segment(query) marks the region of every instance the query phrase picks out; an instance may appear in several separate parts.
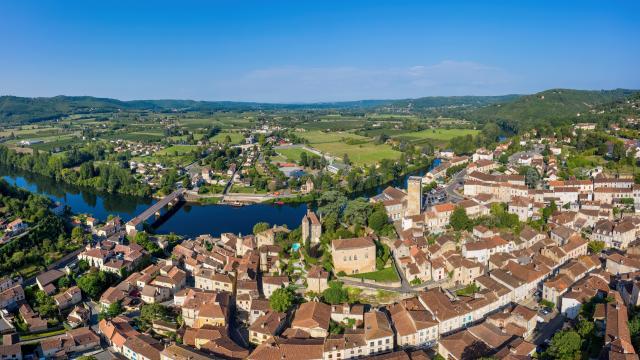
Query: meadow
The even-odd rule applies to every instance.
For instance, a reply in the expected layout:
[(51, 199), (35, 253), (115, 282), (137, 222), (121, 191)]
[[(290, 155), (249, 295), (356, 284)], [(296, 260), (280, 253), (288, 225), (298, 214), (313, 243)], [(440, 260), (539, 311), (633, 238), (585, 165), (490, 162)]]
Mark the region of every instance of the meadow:
[(193, 145), (174, 145), (159, 151), (155, 153), (157, 154), (155, 155), (166, 156), (170, 156), (183, 155), (190, 154), (196, 151), (197, 151), (198, 147)]
[(448, 141), (455, 137), (470, 135), (475, 135), (479, 133), (479, 130), (467, 129), (429, 129), (416, 132), (410, 132), (401, 134), (395, 137), (400, 140), (406, 140), (411, 142), (425, 140)]
[(286, 161), (292, 162), (296, 162), (300, 161), (300, 157), (302, 153), (307, 153), (308, 156), (317, 156), (317, 155), (304, 149), (300, 148), (288, 148), (284, 149), (276, 149), (276, 152), (282, 156)]
[(234, 144), (239, 144), (243, 142), (244, 141), (244, 137), (241, 133), (233, 132), (221, 132), (210, 138), (210, 141), (214, 142), (223, 143), (227, 135), (231, 138), (231, 143)]
[(310, 131), (298, 134), (309, 141), (311, 146), (325, 153), (341, 158), (346, 154), (353, 163), (359, 165), (370, 165), (378, 162), (383, 159), (398, 159), (401, 153), (392, 149), (391, 146), (384, 144), (377, 144), (370, 138), (355, 134), (346, 132), (333, 132)]

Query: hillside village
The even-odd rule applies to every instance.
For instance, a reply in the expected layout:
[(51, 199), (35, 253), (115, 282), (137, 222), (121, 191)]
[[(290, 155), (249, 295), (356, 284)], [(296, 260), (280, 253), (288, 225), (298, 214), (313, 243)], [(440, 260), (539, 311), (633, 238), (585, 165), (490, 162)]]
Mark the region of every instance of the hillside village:
[[(145, 231), (128, 237), (123, 223), (117, 216), (102, 223), (91, 217), (76, 218), (74, 224), (88, 241), (67, 265), (40, 273), (31, 284), (20, 278), (6, 277), (0, 280), (3, 342), (0, 348), (3, 358), (20, 359), (33, 356), (23, 352), (27, 343), (40, 358), (97, 357), (159, 360), (204, 358), (293, 359), (473, 359), (487, 356), (498, 359), (525, 359), (552, 351), (551, 339), (578, 326), (593, 329), (581, 335), (592, 357), (638, 359), (627, 320), (640, 301), (640, 215), (640, 186), (631, 178), (613, 175), (597, 167), (581, 178), (560, 179), (567, 143), (554, 137), (526, 138), (499, 143), (494, 150), (481, 148), (469, 157), (441, 150), (441, 163), (423, 176), (409, 176), (406, 188), (389, 187), (360, 205), (373, 210), (363, 224), (328, 225), (331, 215), (324, 208), (308, 209), (297, 230), (269, 224), (254, 227), (254, 235), (224, 233), (218, 238), (207, 235), (180, 240), (149, 236)], [(373, 219), (376, 212), (384, 214), (381, 225)], [(540, 177), (532, 176), (521, 167), (533, 168)], [(530, 150), (508, 151), (515, 145)], [(625, 150), (637, 156), (637, 146)]]

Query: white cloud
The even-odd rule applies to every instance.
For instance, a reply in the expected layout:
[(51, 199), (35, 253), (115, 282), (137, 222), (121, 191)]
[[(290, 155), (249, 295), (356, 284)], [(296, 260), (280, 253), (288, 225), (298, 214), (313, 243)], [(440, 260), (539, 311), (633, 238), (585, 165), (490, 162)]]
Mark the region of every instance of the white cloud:
[(288, 102), (331, 101), (365, 99), (401, 98), (437, 95), (478, 95), (501, 94), (509, 92), (515, 77), (503, 69), (473, 62), (447, 60), (436, 64), (405, 67), (387, 68), (331, 67), (303, 67), (293, 66), (269, 68), (253, 70), (231, 81), (226, 81), (222, 84), (218, 83), (217, 90), (226, 93), (226, 98), (232, 97), (241, 100)]

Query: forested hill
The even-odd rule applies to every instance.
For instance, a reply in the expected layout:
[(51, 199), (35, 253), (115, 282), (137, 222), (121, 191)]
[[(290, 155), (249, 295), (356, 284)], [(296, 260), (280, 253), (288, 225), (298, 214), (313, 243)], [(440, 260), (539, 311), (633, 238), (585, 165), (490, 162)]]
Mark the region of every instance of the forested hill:
[(143, 100), (123, 101), (115, 99), (84, 96), (59, 96), (47, 98), (31, 98), (8, 96), (0, 96), (0, 124), (18, 124), (35, 122), (59, 118), (66, 115), (91, 113), (96, 114), (125, 110), (145, 110), (162, 112), (187, 111), (213, 112), (220, 111), (285, 110), (325, 110), (332, 109), (341, 110), (419, 113), (434, 117), (442, 116), (468, 119), (472, 121), (483, 122), (495, 121), (506, 130), (517, 131), (535, 126), (541, 123), (549, 124), (574, 121), (579, 114), (585, 114), (606, 104), (619, 103), (637, 91), (623, 89), (596, 91), (561, 89), (554, 89), (531, 95), (477, 96), (441, 96), (396, 100), (370, 100), (301, 104), (283, 104), (223, 101), (165, 100)]
[(610, 103), (615, 103), (623, 101), (628, 97), (638, 94), (636, 90), (618, 89), (597, 91), (562, 89), (552, 89), (535, 94), (523, 96), (509, 102), (494, 104), (472, 110), (464, 115), (469, 120), (482, 122), (495, 121), (506, 127), (511, 128), (513, 132), (534, 127), (543, 124), (560, 124), (579, 120), (581, 116), (589, 115), (592, 111)]
[(438, 96), (424, 97), (411, 99), (396, 100), (382, 107), (391, 110), (404, 110), (410, 112), (418, 112), (440, 108), (475, 108), (497, 103), (503, 103), (512, 101), (522, 96), (513, 94), (512, 95), (490, 96)]
[(163, 112), (184, 111), (200, 111), (204, 112), (227, 111), (276, 110), (333, 109), (362, 109), (378, 107), (391, 103), (393, 100), (370, 100), (305, 104), (284, 104), (222, 101), (167, 100), (142, 100), (124, 101), (107, 98), (99, 98), (87, 96), (59, 96), (47, 98), (43, 97), (33, 98), (10, 96), (0, 96), (0, 123), (10, 123), (14, 124), (35, 122), (54, 119), (67, 115), (92, 113), (96, 114), (112, 112), (122, 110), (146, 110)]

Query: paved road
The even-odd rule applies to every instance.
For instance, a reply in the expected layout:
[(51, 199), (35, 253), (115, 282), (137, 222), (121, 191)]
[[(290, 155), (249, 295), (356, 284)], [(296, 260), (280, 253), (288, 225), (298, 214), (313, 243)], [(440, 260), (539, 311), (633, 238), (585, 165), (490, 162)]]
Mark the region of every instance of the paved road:
[(451, 179), (445, 187), (445, 191), (448, 196), (449, 200), (453, 202), (461, 201), (465, 198), (455, 191), (459, 186), (463, 184), (464, 177), (466, 174), (466, 169), (464, 169), (459, 172), (453, 175)]

